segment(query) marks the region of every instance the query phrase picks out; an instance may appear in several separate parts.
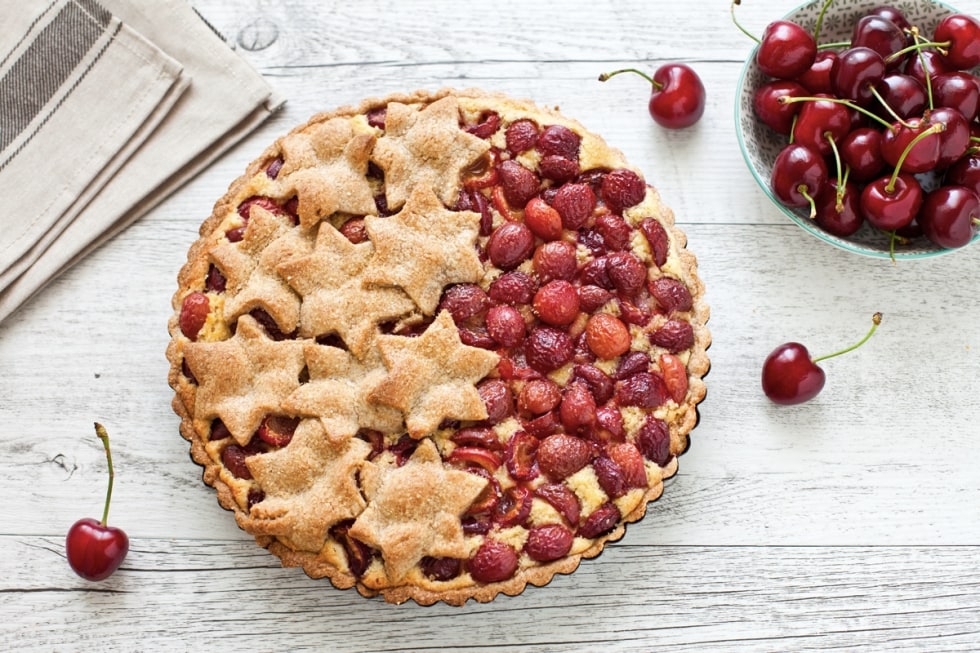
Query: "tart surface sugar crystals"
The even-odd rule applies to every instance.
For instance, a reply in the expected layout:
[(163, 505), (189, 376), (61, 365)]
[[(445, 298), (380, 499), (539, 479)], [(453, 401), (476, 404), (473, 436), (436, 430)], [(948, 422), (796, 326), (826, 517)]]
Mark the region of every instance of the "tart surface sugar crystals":
[(486, 601), (573, 571), (642, 516), (676, 470), (705, 392), (708, 311), (693, 255), (655, 189), (602, 139), (555, 111), (493, 93), (446, 91), (388, 97), (317, 115), (270, 146), (218, 201), (179, 275), (168, 356), (181, 430), (221, 505), (233, 512), (239, 525), (289, 566), (391, 602)]

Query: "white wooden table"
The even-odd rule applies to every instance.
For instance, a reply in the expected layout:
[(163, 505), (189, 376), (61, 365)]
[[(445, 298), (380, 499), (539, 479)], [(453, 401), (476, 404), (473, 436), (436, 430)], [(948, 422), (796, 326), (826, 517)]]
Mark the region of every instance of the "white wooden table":
[[(0, 326), (0, 637), (10, 649), (48, 651), (228, 650), (233, 651), (623, 651), (980, 650), (980, 295), (980, 250), (899, 265), (840, 252), (802, 232), (767, 202), (742, 162), (733, 127), (733, 97), (742, 62), (753, 44), (730, 23), (728, 0), (700, 3), (593, 0), (557, 3), (424, 1), (196, 0), (194, 4), (290, 100), (285, 110), (152, 213), (81, 263)], [(164, 354), (175, 275), (211, 204), (269, 141), (318, 110), (389, 92), (447, 86), (481, 86), (556, 106), (603, 135), (646, 173), (675, 211), (699, 259), (712, 311), (709, 392), (679, 472), (642, 522), (574, 574), (486, 605), (390, 606), (283, 569), (220, 509), (177, 432)], [(87, 583), (71, 573), (64, 556), (64, 533), (78, 517), (100, 515), (106, 479), (103, 451), (91, 428), (101, 420), (113, 436), (116, 481), (110, 521), (130, 533), (131, 551), (120, 571), (104, 583)], [(883, 325), (863, 350), (825, 363), (829, 384), (815, 401), (795, 408), (774, 407), (758, 387), (761, 362), (774, 345), (800, 339), (817, 355), (859, 339), (875, 310), (885, 313)], [(696, 128), (668, 134), (646, 115), (648, 88), (639, 77), (597, 83), (599, 72), (635, 65), (651, 70), (667, 60), (686, 61), (700, 72), (709, 93), (706, 113)], [(751, 0), (738, 9), (741, 22), (755, 31), (792, 8), (791, 1)], [(980, 16), (980, 0), (957, 0), (960, 9)]]

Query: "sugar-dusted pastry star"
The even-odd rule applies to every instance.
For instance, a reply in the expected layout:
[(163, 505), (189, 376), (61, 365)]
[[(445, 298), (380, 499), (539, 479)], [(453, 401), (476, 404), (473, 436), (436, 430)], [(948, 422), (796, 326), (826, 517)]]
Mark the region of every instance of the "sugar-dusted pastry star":
[(277, 178), (284, 180), (280, 194), (284, 197), (296, 196), (298, 200), (297, 210), (301, 224), (307, 228), (313, 227), (321, 220), (336, 212), (343, 212), (358, 215), (376, 214), (377, 210), (371, 186), (366, 176), (370, 155), (377, 137), (368, 133), (355, 133), (353, 122), (343, 118), (334, 118), (284, 137), (281, 142), (283, 164)]
[(362, 276), (374, 251), (373, 245), (369, 242), (354, 244), (328, 223), (321, 223), (313, 252), (308, 255), (288, 260), (278, 265), (277, 272), (303, 297), (300, 313), (300, 336), (313, 337), (330, 334), (338, 334), (351, 352), (360, 357), (365, 354), (379, 323), (404, 316), (414, 310), (414, 304), (406, 294), (397, 288), (363, 287)]
[(277, 536), (289, 546), (299, 550), (318, 552), (324, 545), (330, 528), (338, 522), (356, 517), (367, 507), (357, 482), (358, 471), (372, 449), (365, 440), (354, 438), (339, 444), (329, 440), (318, 420), (302, 420), (288, 445), (275, 451), (246, 458), (246, 463), (253, 477), (264, 493), (264, 499), (252, 506), (250, 527), (254, 534)]
[(424, 313), (430, 315), (434, 313), (445, 286), (454, 283), (479, 281), (485, 272), (474, 247), (478, 236), (480, 215), (471, 211), (451, 211), (446, 209), (432, 191), (424, 186), (417, 186), (400, 212), (390, 217), (383, 218), (371, 216), (365, 219), (365, 226), (375, 251), (364, 274), (364, 280), (372, 284), (402, 287)]
[(226, 320), (231, 321), (257, 307), (265, 310), (283, 333), (290, 333), (296, 329), (300, 314), (300, 299), (274, 268), (283, 259), (294, 258), (309, 251), (309, 244), (301, 234), (272, 213), (261, 207), (253, 206), (241, 241), (236, 243), (224, 239), (212, 249), (212, 259), (226, 279), (224, 314)]
[(434, 443), (427, 438), (421, 442), (409, 460), (400, 467), (380, 467), (368, 461), (363, 472), (374, 477), (368, 506), (350, 528), (350, 535), (381, 551), (386, 573), (390, 582), (399, 582), (424, 556), (465, 558), (468, 554), (460, 517), (485, 488), (487, 481), (481, 476), (445, 466)]
[(376, 349), (372, 349), (364, 362), (360, 361), (350, 353), (340, 348), (309, 343), (305, 346), (304, 353), (310, 380), (296, 389), (284, 402), (284, 408), (292, 414), (317, 417), (325, 429), (327, 439), (336, 442), (341, 442), (355, 435), (360, 428), (374, 429), (384, 432), (394, 432), (402, 427), (402, 413), (392, 407), (369, 403), (367, 399), (368, 392), (386, 373)]
[(305, 363), (303, 356), (303, 343), (291, 340), (275, 341), (268, 338), (263, 330), (251, 316), (245, 315), (239, 318), (235, 335), (227, 340), (215, 342), (189, 342), (184, 349), (184, 359), (195, 378), (199, 379), (193, 417), (199, 432), (207, 432), (213, 419), (220, 418), (236, 441), (243, 446), (249, 441), (266, 415), (282, 413), (282, 400), (291, 394), (300, 384), (299, 378)]
[(386, 200), (389, 209), (397, 209), (406, 201), (414, 187), (423, 186), (432, 189), (444, 204), (452, 205), (457, 199), (462, 171), (469, 167), (489, 149), (489, 143), (464, 131), (460, 126), (458, 101), (455, 97), (447, 96), (430, 104), (422, 109), (393, 101), (387, 105), (384, 135), (377, 140), (372, 157), (384, 171)]
[(487, 418), (486, 407), (474, 385), (483, 378), (497, 365), (499, 357), (496, 353), (462, 344), (457, 328), (449, 312), (443, 310), (419, 337), (387, 335), (378, 336), (377, 345), (388, 372), (368, 395), (369, 401), (398, 408), (404, 413), (406, 426), (410, 435), (415, 438), (421, 438), (435, 430), (444, 419), (477, 420)]

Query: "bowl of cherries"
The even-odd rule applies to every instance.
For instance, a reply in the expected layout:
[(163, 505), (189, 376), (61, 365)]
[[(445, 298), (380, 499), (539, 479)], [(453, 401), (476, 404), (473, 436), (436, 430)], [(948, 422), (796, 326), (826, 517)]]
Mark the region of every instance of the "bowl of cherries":
[(879, 0), (818, 0), (802, 5), (781, 19), (769, 23), (758, 38), (737, 21), (735, 0), (731, 10), (736, 27), (757, 42), (743, 69), (736, 96), (736, 128), (743, 156), (756, 181), (787, 216), (815, 237), (851, 252), (894, 260), (930, 257), (958, 250), (980, 238), (980, 21), (937, 1), (899, 0), (888, 6)]

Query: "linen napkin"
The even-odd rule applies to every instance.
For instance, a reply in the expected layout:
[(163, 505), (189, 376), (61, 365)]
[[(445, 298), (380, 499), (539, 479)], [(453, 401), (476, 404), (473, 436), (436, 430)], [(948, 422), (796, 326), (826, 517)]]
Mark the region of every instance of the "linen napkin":
[(0, 0), (0, 14), (6, 25), (0, 33), (0, 321), (8, 316), (59, 274), (142, 215), (265, 120), (283, 104), (283, 99), (183, 0), (44, 0), (40, 3)]

